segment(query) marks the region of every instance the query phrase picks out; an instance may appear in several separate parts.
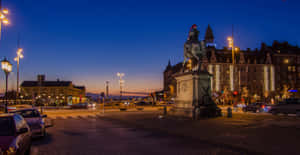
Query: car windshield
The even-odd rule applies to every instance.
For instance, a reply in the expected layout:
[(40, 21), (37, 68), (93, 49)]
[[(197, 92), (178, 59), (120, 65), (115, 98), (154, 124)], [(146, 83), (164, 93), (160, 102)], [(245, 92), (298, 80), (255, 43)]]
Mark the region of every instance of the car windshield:
[(14, 112), (24, 117), (25, 118), (40, 117), (39, 112), (38, 112), (35, 110), (24, 110), (20, 111), (18, 111)]
[(0, 136), (12, 136), (13, 134), (13, 122), (11, 118), (7, 117), (0, 117)]

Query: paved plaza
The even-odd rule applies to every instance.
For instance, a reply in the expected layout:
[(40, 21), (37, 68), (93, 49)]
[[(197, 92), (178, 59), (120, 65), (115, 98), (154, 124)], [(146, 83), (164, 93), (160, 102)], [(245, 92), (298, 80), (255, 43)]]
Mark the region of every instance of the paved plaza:
[(48, 136), (42, 139), (35, 139), (32, 149), (32, 154), (280, 154), (285, 153), (290, 154), (294, 154), (299, 151), (298, 144), (300, 125), (300, 119), (296, 117), (284, 116), (275, 116), (262, 114), (240, 113), (234, 113), (233, 118), (222, 117), (218, 118), (195, 121), (182, 118), (162, 117), (160, 111), (141, 111), (121, 112), (113, 111), (103, 114), (98, 111), (94, 111), (74, 110), (76, 111), (47, 112), (48, 117), (53, 123), (53, 127), (48, 128)]

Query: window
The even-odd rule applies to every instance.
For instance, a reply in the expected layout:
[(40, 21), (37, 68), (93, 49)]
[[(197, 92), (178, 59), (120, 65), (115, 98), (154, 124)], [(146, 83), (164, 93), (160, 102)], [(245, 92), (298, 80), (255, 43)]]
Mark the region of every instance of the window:
[(40, 115), (38, 111), (34, 110), (24, 110), (22, 111), (17, 111), (16, 113), (24, 117), (25, 118), (40, 117)]
[(291, 72), (296, 72), (296, 66), (288, 66), (288, 71)]
[(18, 131), (22, 128), (23, 124), (23, 118), (19, 115), (15, 115), (14, 118), (16, 126), (16, 130)]
[(296, 72), (296, 66), (292, 66), (292, 71), (295, 72)]

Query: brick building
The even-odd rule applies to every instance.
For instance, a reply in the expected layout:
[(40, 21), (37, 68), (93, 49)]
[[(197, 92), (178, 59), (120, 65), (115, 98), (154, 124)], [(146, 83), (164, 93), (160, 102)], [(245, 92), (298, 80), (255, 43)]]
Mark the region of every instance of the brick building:
[[(268, 102), (280, 100), (291, 97), (299, 97), (300, 81), (300, 48), (297, 46), (293, 46), (285, 42), (280, 43), (276, 41), (270, 46), (268, 46), (264, 43), (261, 44), (261, 48), (253, 50), (248, 49), (235, 52), (235, 64), (232, 63), (232, 50), (227, 48), (219, 49), (215, 48), (214, 40), (214, 36), (211, 28), (208, 25), (205, 36), (206, 50), (206, 56), (202, 58), (203, 68), (213, 75), (211, 82), (213, 96), (217, 99), (218, 98), (224, 101), (236, 99), (245, 101), (254, 100), (266, 101)], [(179, 73), (182, 67), (182, 62), (173, 66), (169, 60), (169, 62), (164, 72), (164, 89), (167, 94), (171, 98), (176, 96), (176, 82), (172, 75)]]

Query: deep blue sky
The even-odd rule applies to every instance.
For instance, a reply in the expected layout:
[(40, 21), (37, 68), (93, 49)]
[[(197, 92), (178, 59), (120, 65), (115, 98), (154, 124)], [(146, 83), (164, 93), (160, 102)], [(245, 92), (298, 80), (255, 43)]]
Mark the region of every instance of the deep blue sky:
[[(235, 27), (236, 44), (242, 48), (257, 48), (263, 40), (269, 44), (274, 40), (286, 40), (294, 44), (300, 44), (300, 13), (299, 9), (300, 4), (299, 0), (226, 0), (210, 0), (204, 1), (200, 0), (180, 1), (172, 0), (168, 1), (160, 0), (143, 1), (139, 0), (116, 0), (112, 1), (106, 0), (3, 0), (3, 6), (10, 10), (9, 17), (11, 24), (3, 28), (0, 44), (0, 58), (7, 56), (11, 61), (15, 55), (18, 32), (21, 34), (21, 45), (24, 49), (24, 58), (21, 63), (21, 80), (34, 80), (37, 73), (44, 73), (50, 81), (59, 78), (63, 80), (72, 80), (77, 84), (86, 85), (88, 91), (99, 92), (103, 90), (105, 81), (110, 80), (114, 93), (118, 90), (117, 72), (125, 72), (126, 90), (146, 91), (162, 88), (162, 72), (169, 59), (173, 64), (182, 60), (183, 50), (183, 45), (189, 29), (192, 24), (198, 24), (202, 39), (208, 23), (212, 26), (218, 48), (225, 46), (227, 36), (231, 35), (231, 27), (233, 23)], [(0, 72), (0, 86), (3, 91), (4, 74)], [(15, 72), (11, 77), (15, 78)], [(16, 85), (10, 83), (11, 87)]]

